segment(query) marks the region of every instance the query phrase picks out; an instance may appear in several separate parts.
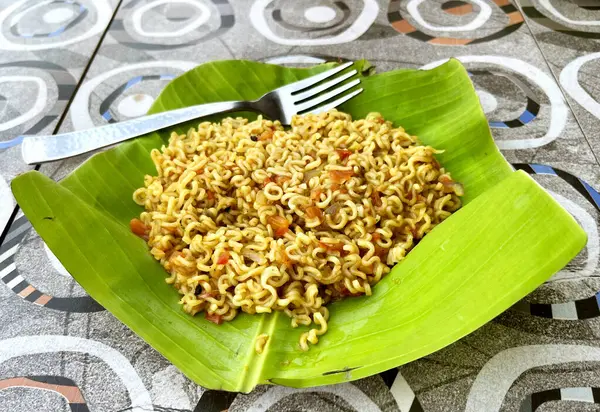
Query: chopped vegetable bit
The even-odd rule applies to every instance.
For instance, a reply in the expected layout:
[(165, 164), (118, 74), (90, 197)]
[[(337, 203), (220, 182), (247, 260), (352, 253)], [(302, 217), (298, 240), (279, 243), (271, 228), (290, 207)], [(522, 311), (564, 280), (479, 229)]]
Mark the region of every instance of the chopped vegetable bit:
[(277, 175), (275, 178), (275, 182), (279, 185), (281, 186), (284, 183), (291, 180), (291, 178), (287, 176), (283, 176)]
[(135, 218), (130, 221), (130, 228), (132, 232), (133, 233), (138, 236), (143, 238), (147, 238), (150, 228), (143, 223), (140, 219)]
[(345, 149), (338, 149), (336, 151), (342, 161), (346, 160), (353, 152), (349, 150)]
[(270, 129), (262, 132), (258, 138), (258, 140), (264, 141), (267, 140), (271, 140), (273, 136), (274, 132), (272, 129)]
[(223, 321), (222, 316), (223, 315), (215, 314), (209, 314), (207, 311), (205, 314), (205, 319), (209, 321), (218, 325), (222, 324)]
[(343, 254), (344, 250), (343, 248), (344, 244), (342, 242), (334, 243), (319, 241), (319, 245), (324, 248), (329, 252), (334, 252), (336, 251)]
[(289, 226), (288, 220), (284, 217), (278, 215), (274, 216), (269, 216), (267, 219), (268, 224), (270, 224), (273, 229), (275, 237), (283, 237), (287, 233)]
[(230, 256), (229, 252), (227, 251), (223, 251), (219, 256), (217, 262), (217, 264), (227, 264), (229, 260)]
[(346, 171), (342, 170), (333, 170), (329, 172), (330, 178), (332, 182), (340, 184), (346, 182), (352, 177), (354, 173), (350, 170)]
[(381, 207), (382, 205), (382, 203), (380, 195), (378, 191), (374, 190), (373, 190), (371, 194), (371, 200), (373, 205), (377, 207)]
[(316, 189), (311, 192), (311, 199), (317, 201), (319, 201), (320, 200), (320, 196), (322, 193), (321, 189)]
[(321, 209), (316, 206), (310, 206), (306, 208), (306, 214), (308, 218), (312, 219), (317, 218), (321, 219), (322, 217), (322, 213)]

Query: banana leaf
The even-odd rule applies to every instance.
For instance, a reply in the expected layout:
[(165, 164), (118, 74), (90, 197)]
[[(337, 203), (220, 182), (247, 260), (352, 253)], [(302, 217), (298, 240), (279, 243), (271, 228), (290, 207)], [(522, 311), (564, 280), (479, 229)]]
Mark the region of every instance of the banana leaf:
[[(168, 141), (170, 130), (150, 134), (96, 155), (58, 184), (37, 172), (25, 173), (12, 181), (13, 192), (25, 214), (52, 251), (89, 294), (193, 380), (206, 388), (248, 392), (258, 384), (269, 383), (305, 387), (350, 381), (389, 369), (432, 353), (475, 330), (511, 306), (569, 262), (584, 247), (587, 237), (572, 217), (526, 174), (514, 171), (496, 148), (466, 69), (456, 60), (452, 60), (430, 71), (400, 70), (370, 76), (368, 62), (361, 61), (364, 92), (340, 108), (358, 118), (374, 110), (421, 138), (423, 142), (445, 151), (438, 159), (465, 187), (464, 206), (430, 233), (373, 290), (373, 296), (352, 298), (330, 305), (329, 331), (307, 353), (299, 350), (297, 341), (305, 327), (292, 329), (286, 314), (239, 315), (234, 321), (215, 326), (201, 316), (191, 317), (180, 309), (177, 292), (163, 281), (167, 273), (149, 254), (145, 242), (131, 233), (127, 223), (142, 211), (132, 200), (132, 192), (143, 184), (143, 175), (156, 173), (148, 153)], [(297, 69), (246, 61), (220, 61), (204, 64), (172, 81), (156, 100), (151, 112), (222, 100), (255, 99), (267, 91), (328, 69), (329, 65)], [(271, 337), (261, 356), (254, 351), (254, 338), (264, 332)], [(177, 128), (180, 133), (191, 127), (188, 123)]]

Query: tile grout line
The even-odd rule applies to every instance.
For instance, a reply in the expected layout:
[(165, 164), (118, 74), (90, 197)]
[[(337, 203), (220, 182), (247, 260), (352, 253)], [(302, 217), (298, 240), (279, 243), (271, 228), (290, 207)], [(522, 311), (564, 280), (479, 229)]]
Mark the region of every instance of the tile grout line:
[[(72, 103), (80, 87), (85, 80), (88, 71), (105, 39), (106, 35), (109, 31), (112, 24), (122, 4), (123, 0), (119, 0), (107, 25), (105, 30), (100, 37), (96, 46), (92, 52), (76, 86), (67, 103), (52, 133), (53, 134), (57, 133), (65, 119)], [(3, 243), (13, 223), (20, 208), (17, 203), (14, 208), (6, 225), (0, 233), (0, 246)], [(41, 164), (36, 164), (32, 170), (39, 171)]]
[(519, 11), (523, 17), (528, 30), (534, 41), (550, 73), (561, 91), (564, 99), (587, 144), (592, 155), (596, 162), (596, 166), (600, 166), (600, 160), (596, 154), (574, 110), (566, 95), (564, 90), (559, 80), (556, 76), (551, 64), (546, 57), (540, 45), (529, 24), (529, 18), (523, 13), (521, 4), (520, 4), (519, 0), (514, 0), (518, 7), (519, 7)]
[[(123, 0), (119, 0), (114, 10), (110, 20), (107, 25), (105, 30), (100, 37), (96, 46), (92, 52), (89, 59), (87, 64), (82, 73), (80, 79), (75, 88), (68, 102), (65, 107), (65, 109), (60, 117), (54, 130), (53, 134), (57, 133), (65, 119), (72, 103), (82, 84), (85, 80), (88, 72), (100, 48), (103, 44), (105, 38), (108, 33), (113, 22), (122, 4)], [(37, 164), (35, 170), (39, 170), (40, 164)]]

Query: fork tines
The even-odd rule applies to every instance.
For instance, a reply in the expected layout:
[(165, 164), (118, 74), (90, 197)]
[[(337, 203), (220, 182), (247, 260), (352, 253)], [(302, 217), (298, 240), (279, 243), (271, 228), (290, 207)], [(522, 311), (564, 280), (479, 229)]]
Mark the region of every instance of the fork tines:
[[(346, 82), (358, 73), (356, 69), (349, 71), (338, 76), (335, 75), (352, 66), (354, 62), (347, 62), (329, 70), (301, 81), (294, 83), (295, 89), (292, 93), (292, 98), (295, 105), (295, 109), (297, 113), (320, 113), (336, 107), (362, 92), (362, 88), (357, 89), (345, 94), (343, 93), (357, 86), (361, 80), (357, 78)], [(332, 88), (337, 85), (341, 86)], [(333, 99), (338, 96), (339, 98)]]

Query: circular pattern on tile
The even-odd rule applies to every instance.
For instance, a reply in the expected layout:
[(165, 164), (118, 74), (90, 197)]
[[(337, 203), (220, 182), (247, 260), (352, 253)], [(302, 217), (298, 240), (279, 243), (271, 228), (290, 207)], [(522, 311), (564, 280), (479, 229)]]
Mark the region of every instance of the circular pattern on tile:
[[(24, 300), (43, 307), (56, 310), (70, 312), (97, 312), (105, 309), (89, 296), (65, 297), (58, 297), (50, 295), (39, 290), (20, 274), (15, 260), (15, 256), (21, 242), (30, 230), (31, 225), (24, 215), (13, 221), (8, 232), (3, 244), (0, 247), (0, 279), (6, 286), (10, 290), (19, 297)], [(57, 260), (58, 265), (62, 266)]]
[(472, 4), (464, 1), (458, 0), (450, 0), (445, 2), (441, 6), (442, 10), (447, 13), (458, 16), (471, 14), (474, 10), (474, 9)]
[[(40, 2), (32, 0), (18, 0), (0, 11), (0, 50), (25, 51), (35, 51), (63, 47), (83, 41), (103, 32), (110, 21), (112, 14), (112, 7), (107, 0), (82, 1), (78, 2), (74, 0), (45, 0)], [(50, 10), (43, 14), (35, 12), (42, 7)], [(37, 39), (33, 43), (31, 39)]]
[[(431, 31), (454, 32), (473, 31), (483, 27), (492, 15), (492, 8), (483, 0), (468, 0), (478, 7), (479, 11), (472, 21), (467, 24), (460, 26), (436, 26), (429, 23), (423, 18), (419, 10), (419, 5), (428, 0), (409, 0), (406, 5), (406, 8), (409, 14), (412, 18), (419, 26)], [(452, 8), (446, 8), (446, 13), (455, 14)], [(461, 10), (465, 10), (463, 6), (460, 6)]]
[[(73, 101), (70, 112), (72, 122), (75, 130), (81, 130), (104, 124), (118, 121), (119, 106), (126, 111), (125, 118), (129, 114), (141, 113), (152, 96), (144, 97), (137, 96), (138, 100), (135, 105), (129, 106), (127, 102), (121, 107), (122, 101), (128, 98), (125, 92), (129, 91), (135, 97), (142, 92), (135, 86), (143, 82), (155, 81), (160, 83), (154, 85), (155, 96), (160, 92), (166, 83), (182, 72), (189, 70), (196, 66), (195, 62), (181, 61), (150, 61), (119, 67), (105, 72), (83, 83)], [(101, 101), (97, 109), (97, 114), (93, 114), (90, 105), (92, 94), (98, 95)], [(103, 92), (98, 92), (97, 88), (102, 84), (104, 89), (112, 82), (113, 84), (113, 91), (107, 94)], [(167, 74), (157, 74), (145, 75), (140, 73), (160, 69), (161, 72), (171, 72)], [(144, 94), (148, 92), (149, 83), (145, 83)], [(123, 78), (117, 83), (112, 78)], [(116, 105), (116, 110), (110, 109)]]
[(600, 59), (600, 53), (594, 53), (582, 56), (581, 56), (568, 63), (563, 69), (560, 74), (560, 83), (568, 94), (580, 105), (595, 117), (600, 120), (600, 103), (591, 96), (581, 85), (579, 81), (579, 72), (584, 64)]
[(336, 16), (336, 12), (333, 8), (325, 6), (316, 6), (307, 8), (304, 12), (304, 18), (313, 23), (326, 23), (332, 21)]
[(537, 23), (553, 31), (587, 39), (600, 39), (600, 31), (596, 31), (600, 25), (600, 21), (580, 20), (575, 20), (568, 18), (562, 14), (547, 0), (538, 0), (539, 8), (530, 0), (519, 0), (524, 14)]
[(126, 117), (132, 118), (141, 116), (147, 113), (154, 101), (153, 97), (146, 94), (137, 94), (128, 96), (121, 101), (118, 106), (117, 109), (120, 114)]
[(68, 8), (58, 8), (47, 11), (42, 17), (43, 21), (49, 24), (58, 24), (67, 21), (73, 17), (75, 13), (72, 9)]
[(44, 251), (46, 254), (52, 266), (56, 271), (58, 274), (66, 278), (73, 278), (70, 274), (54, 254), (48, 247), (46, 243), (44, 241), (43, 245)]
[[(508, 80), (512, 86), (525, 96), (526, 103), (525, 107), (521, 109), (517, 115), (510, 119), (506, 120), (489, 120), (489, 124), (491, 128), (510, 129), (524, 126), (536, 119), (540, 110), (540, 100), (537, 95), (527, 84), (511, 73), (505, 73), (497, 71), (478, 70), (474, 70), (469, 73), (476, 85), (481, 77), (492, 76), (496, 80)], [(492, 117), (496, 117), (492, 113), (498, 108), (496, 96), (490, 93), (481, 100), (481, 94), (480, 99), (485, 113)], [(503, 88), (505, 94), (513, 98), (520, 93), (510, 93), (505, 84)], [(480, 93), (486, 91), (476, 88), (476, 92)]]
[(59, 352), (72, 352), (85, 354), (97, 358), (106, 364), (119, 379), (128, 394), (131, 404), (127, 410), (134, 412), (154, 411), (150, 395), (136, 371), (127, 358), (115, 349), (100, 342), (79, 337), (51, 335), (35, 335), (7, 339), (0, 341), (0, 363), (7, 361), (16, 357)]
[[(505, 56), (457, 56), (456, 58), (469, 68), (474, 64), (494, 67), (493, 72), (500, 67), (504, 76), (514, 74), (511, 78), (512, 82), (518, 81), (514, 75), (519, 75), (545, 94), (550, 104), (550, 117), (547, 131), (543, 137), (505, 140), (496, 140), (497, 147), (504, 150), (527, 149), (545, 146), (558, 138), (566, 125), (569, 110), (564, 99), (562, 92), (553, 79), (543, 71), (525, 61)], [(517, 118), (510, 121), (504, 121), (497, 124), (491, 123), (491, 127), (519, 127), (518, 123), (526, 124), (535, 118), (535, 107), (529, 107)], [(440, 60), (425, 65), (421, 69), (430, 69), (443, 63), (448, 60)], [(523, 89), (524, 84), (518, 86)], [(526, 95), (530, 97), (525, 90)]]
[[(582, 206), (560, 194), (549, 190), (555, 199), (569, 212), (574, 216), (585, 231), (588, 237), (585, 262), (581, 263), (576, 268), (571, 264), (554, 275), (553, 279), (583, 279), (592, 276), (596, 273), (600, 257), (600, 237), (598, 231), (598, 222)], [(517, 303), (513, 308), (519, 311), (526, 312), (536, 316), (555, 319), (574, 320), (594, 318), (600, 316), (600, 291), (594, 295), (581, 299), (558, 303), (531, 303), (524, 301)], [(570, 186), (586, 199), (595, 210), (600, 214), (600, 194), (585, 181), (567, 172), (546, 165), (534, 164), (514, 164), (515, 169), (523, 170), (532, 175), (545, 175), (557, 177)]]
[(563, 388), (552, 389), (534, 392), (526, 396), (521, 403), (520, 412), (534, 412), (544, 403), (556, 401), (573, 401), (594, 404), (600, 404), (600, 387), (561, 387)]
[(486, 114), (495, 111), (498, 106), (498, 101), (494, 95), (484, 90), (480, 89), (475, 89), (478, 96), (484, 112)]
[[(381, 412), (380, 407), (362, 391), (354, 385), (350, 383), (339, 383), (341, 384), (302, 389), (296, 389), (288, 387), (278, 386), (274, 386), (270, 387), (253, 402), (244, 412), (263, 412), (269, 410), (280, 410), (277, 405), (288, 397), (298, 396), (302, 396), (307, 411), (319, 411), (324, 409), (314, 407), (320, 405), (319, 401), (319, 394), (330, 394), (345, 401), (350, 407), (352, 411), (361, 412)], [(343, 409), (339, 408), (339, 410), (349, 410)], [(315, 399), (310, 399), (315, 396)]]
[(229, 0), (133, 0), (123, 6), (120, 12), (113, 21), (109, 34), (120, 43), (131, 48), (145, 50), (167, 50), (190, 46), (222, 35), (234, 25), (235, 21), (234, 12)]
[[(523, 17), (517, 8), (507, 0), (493, 0), (494, 6), (502, 12), (507, 23), (502, 29), (490, 33), (486, 30), (482, 32), (486, 24), (491, 18), (493, 14), (492, 7), (484, 0), (471, 0), (467, 3), (463, 1), (450, 1), (443, 4), (442, 9), (445, 13), (455, 16), (462, 16), (474, 13), (473, 4), (480, 10), (475, 18), (468, 23), (460, 26), (438, 26), (430, 24), (422, 17), (418, 6), (427, 0), (390, 0), (387, 16), (390, 24), (398, 32), (417, 40), (437, 45), (454, 46), (460, 46), (483, 43), (504, 37), (519, 29), (524, 22)], [(449, 37), (442, 35), (429, 34), (426, 32), (447, 32), (463, 33), (463, 35), (455, 37)], [(410, 20), (403, 15), (403, 8)]]
[[(76, 80), (64, 67), (45, 61), (18, 61), (0, 64), (0, 83), (9, 82), (26, 82), (34, 86), (33, 88), (37, 93), (32, 103), (25, 113), (18, 113), (0, 122), (0, 131), (8, 131), (12, 135), (37, 134), (61, 115), (65, 108), (75, 88)], [(54, 82), (52, 86), (57, 88), (57, 99), (48, 109), (48, 90), (49, 86), (46, 82), (46, 77), (35, 72), (39, 71), (50, 75)], [(18, 137), (11, 140), (0, 142), (0, 149), (5, 149), (21, 143), (22, 137)], [(20, 75), (2, 75), (3, 68), (13, 71), (26, 72)], [(39, 119), (34, 124), (33, 119)]]
[[(285, 2), (273, 0), (255, 0), (250, 10), (250, 20), (257, 31), (269, 40), (282, 45), (301, 46), (341, 44), (356, 40), (368, 30), (375, 21), (379, 10), (377, 0), (364, 0), (340, 1), (330, 2), (328, 7), (321, 4), (310, 6), (304, 2)], [(301, 7), (306, 7), (304, 13), (305, 19), (304, 24), (286, 19), (285, 7)], [(331, 10), (325, 12), (325, 8)]]
[(25, 388), (38, 389), (46, 391), (54, 392), (63, 397), (69, 406), (72, 412), (88, 412), (89, 410), (81, 391), (75, 382), (69, 378), (54, 376), (24, 376), (20, 377), (8, 378), (0, 380), (0, 391), (11, 388)]
[(478, 373), (471, 387), (464, 412), (500, 412), (505, 397), (515, 380), (526, 371), (533, 368), (546, 365), (565, 364), (571, 362), (600, 362), (600, 349), (592, 346), (578, 345), (549, 344), (545, 345), (534, 345), (511, 348), (500, 352), (491, 358)]
[[(119, 86), (102, 101), (99, 107), (99, 112), (100, 116), (110, 123), (114, 123), (118, 121), (115, 117), (114, 110), (111, 109), (116, 101), (121, 97), (125, 96), (118, 104), (116, 109), (117, 113), (122, 115), (127, 118), (132, 118), (141, 116), (147, 113), (154, 101), (154, 97), (144, 93), (140, 93), (125, 95), (126, 91), (139, 83), (151, 81), (160, 81), (163, 86), (169, 81), (175, 78), (176, 75), (168, 74), (162, 75), (154, 75), (136, 76), (127, 80)], [(148, 82), (144, 85), (148, 88)]]

